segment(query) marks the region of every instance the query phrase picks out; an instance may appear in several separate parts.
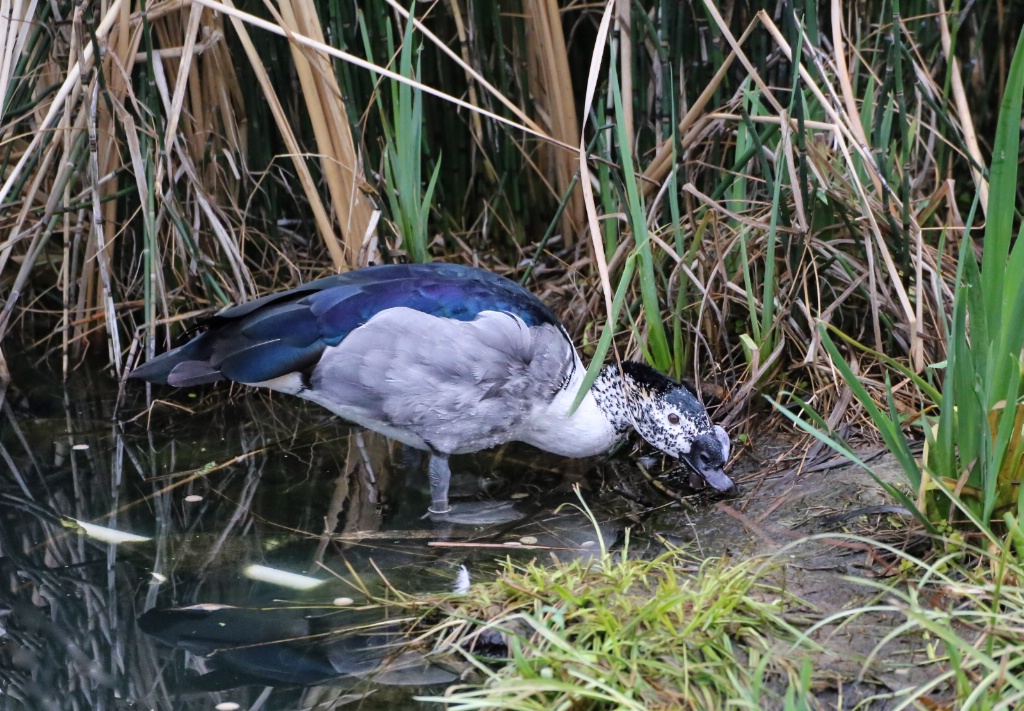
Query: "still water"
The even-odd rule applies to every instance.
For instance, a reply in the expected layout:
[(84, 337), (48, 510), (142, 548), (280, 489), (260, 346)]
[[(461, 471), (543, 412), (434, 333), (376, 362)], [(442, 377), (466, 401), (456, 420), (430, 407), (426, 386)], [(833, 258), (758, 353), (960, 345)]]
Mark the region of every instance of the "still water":
[[(595, 526), (574, 507), (573, 484), (580, 483), (609, 546), (637, 519), (637, 510), (669, 511), (666, 500), (646, 502), (621, 471), (630, 464), (563, 460), (515, 445), (493, 452), (453, 459), (453, 495), (486, 502), (482, 521), (436, 523), (422, 517), (430, 500), (421, 456), (370, 432), (346, 426), (326, 411), (295, 399), (234, 387), (206, 387), (189, 392), (155, 387), (148, 402), (145, 384), (127, 383), (122, 393), (110, 372), (82, 368), (67, 384), (24, 359), (0, 407), (0, 709), (388, 709), (425, 707), (414, 696), (440, 692), (470, 669), (462, 660), (432, 660), (421, 654), (392, 652), (404, 628), (378, 609), (363, 608), (368, 599), (406, 594), (450, 592), (464, 569), (475, 582), (494, 575), (502, 559), (591, 555), (597, 548)], [(677, 511), (657, 524), (661, 531), (686, 536), (687, 524)]]

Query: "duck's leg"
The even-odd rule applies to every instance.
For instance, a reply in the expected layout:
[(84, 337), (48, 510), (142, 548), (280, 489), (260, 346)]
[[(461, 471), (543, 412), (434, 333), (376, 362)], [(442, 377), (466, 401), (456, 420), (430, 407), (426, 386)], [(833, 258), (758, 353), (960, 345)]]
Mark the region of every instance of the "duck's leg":
[(444, 453), (431, 452), (428, 467), (429, 481), (432, 500), (426, 515), (434, 522), (435, 526), (442, 525), (446, 526), (444, 535), (449, 535), (451, 524), (488, 525), (506, 523), (523, 517), (524, 513), (514, 506), (513, 502), (473, 501), (459, 501), (454, 507), (449, 504), (449, 489), (451, 474), (448, 455)]
[(449, 486), (451, 475), (448, 455), (431, 452), (428, 471), (432, 502), (427, 511), (431, 514), (448, 514), (451, 510), (448, 499)]

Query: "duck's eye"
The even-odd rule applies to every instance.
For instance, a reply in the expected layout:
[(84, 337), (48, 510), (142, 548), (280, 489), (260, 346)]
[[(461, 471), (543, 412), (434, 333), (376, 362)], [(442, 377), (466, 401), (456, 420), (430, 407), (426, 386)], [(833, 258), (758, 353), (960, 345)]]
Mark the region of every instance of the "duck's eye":
[(680, 418), (678, 414), (672, 413), (669, 414), (667, 419), (671, 424), (676, 425), (680, 423)]

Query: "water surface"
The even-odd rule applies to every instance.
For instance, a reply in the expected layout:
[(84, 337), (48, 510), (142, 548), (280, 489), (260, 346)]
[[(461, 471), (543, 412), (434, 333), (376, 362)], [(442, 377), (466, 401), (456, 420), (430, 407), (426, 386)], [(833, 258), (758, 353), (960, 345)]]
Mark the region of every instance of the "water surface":
[[(373, 433), (347, 426), (320, 408), (283, 396), (221, 385), (185, 391), (154, 387), (149, 405), (145, 384), (127, 383), (118, 406), (118, 382), (106, 371), (81, 368), (67, 384), (21, 360), (0, 415), (0, 709), (210, 709), (225, 703), (247, 708), (413, 708), (413, 695), (441, 690), (461, 669), (411, 659), (384, 659), (378, 648), (394, 632), (379, 615), (358, 610), (369, 595), (450, 591), (464, 564), (474, 581), (493, 575), (504, 557), (592, 555), (598, 549), (596, 528), (574, 506), (573, 484), (580, 483), (610, 546), (652, 506), (666, 507), (670, 500), (645, 501), (642, 486), (621, 475), (629, 462), (567, 461), (517, 444), (492, 452), (453, 458), (453, 496), (505, 503), (517, 520), (488, 524), (435, 523), (422, 517), (430, 500), (421, 456)], [(694, 520), (677, 509), (664, 509), (649, 519), (660, 532), (690, 538)], [(70, 523), (73, 519), (146, 539), (113, 544), (102, 531), (87, 535)], [(305, 577), (266, 581), (266, 568)], [(165, 615), (165, 609), (203, 607)], [(514, 547), (524, 540), (540, 549)]]

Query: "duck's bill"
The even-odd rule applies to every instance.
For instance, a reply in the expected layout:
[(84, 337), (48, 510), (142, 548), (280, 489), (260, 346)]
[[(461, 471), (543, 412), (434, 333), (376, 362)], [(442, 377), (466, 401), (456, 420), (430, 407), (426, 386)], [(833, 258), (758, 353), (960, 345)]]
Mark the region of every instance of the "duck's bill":
[(712, 469), (701, 472), (708, 485), (717, 490), (723, 492), (729, 491), (735, 487), (734, 483), (724, 472), (722, 468)]

